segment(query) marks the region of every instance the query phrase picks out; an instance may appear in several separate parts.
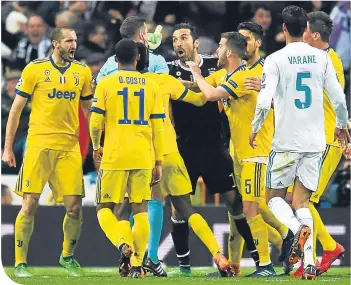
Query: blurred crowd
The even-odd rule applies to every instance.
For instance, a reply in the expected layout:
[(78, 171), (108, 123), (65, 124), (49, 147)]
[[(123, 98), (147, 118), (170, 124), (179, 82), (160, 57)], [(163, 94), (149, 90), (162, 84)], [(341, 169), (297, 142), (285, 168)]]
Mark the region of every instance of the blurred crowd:
[[(78, 38), (78, 45), (76, 53), (76, 59), (84, 62), (91, 68), (93, 76), (96, 76), (106, 59), (113, 54), (114, 45), (121, 39), (119, 28), (125, 18), (132, 15), (139, 15), (145, 17), (147, 21), (149, 32), (153, 32), (155, 28), (159, 24), (163, 26), (162, 34), (163, 38), (161, 46), (154, 52), (164, 56), (167, 62), (175, 58), (172, 42), (172, 30), (174, 25), (181, 22), (192, 22), (199, 30), (200, 41), (199, 54), (213, 54), (217, 48), (221, 32), (236, 30), (237, 25), (241, 22), (251, 20), (261, 25), (265, 32), (261, 53), (263, 57), (285, 46), (285, 39), (281, 29), (281, 12), (285, 6), (292, 4), (303, 7), (308, 12), (321, 10), (329, 14), (334, 22), (334, 29), (330, 40), (330, 44), (342, 58), (345, 73), (347, 101), (350, 111), (350, 2), (312, 1), (259, 2), (209, 1), (174, 1), (170, 2), (162, 1), (1, 1), (1, 37), (2, 117), (2, 139), (1, 144), (3, 148), (8, 114), (15, 95), (14, 89), (24, 67), (32, 60), (48, 56), (51, 51), (50, 31), (55, 27), (71, 27), (76, 31)], [(23, 112), (15, 140), (14, 150), (17, 162), (17, 169), (10, 169), (2, 166), (2, 172), (17, 174), (21, 163), (27, 134), (29, 117), (31, 108), (29, 101)], [(84, 166), (85, 174), (95, 170), (87, 145), (87, 154)], [(344, 169), (343, 162), (339, 168)], [(348, 186), (351, 179), (348, 175)], [(89, 144), (89, 140), (85, 140), (85, 144)]]

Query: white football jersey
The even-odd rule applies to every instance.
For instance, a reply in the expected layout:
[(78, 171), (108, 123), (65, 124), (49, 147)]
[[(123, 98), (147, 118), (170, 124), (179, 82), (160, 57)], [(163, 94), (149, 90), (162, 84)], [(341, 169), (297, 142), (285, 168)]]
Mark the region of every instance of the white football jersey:
[(348, 119), (345, 97), (344, 93), (337, 79), (336, 73), (329, 57), (325, 51), (314, 48), (307, 44), (302, 42), (292, 42), (282, 49), (274, 53), (266, 58), (263, 70), (261, 90), (258, 97), (255, 118), (252, 123), (254, 132), (258, 132), (263, 123), (265, 117), (271, 107), (272, 97), (274, 104), (275, 132), (272, 145), (272, 149), (277, 152), (319, 152), (325, 150), (326, 144), (324, 125), (323, 90), (326, 89), (337, 113), (337, 126), (345, 129)]

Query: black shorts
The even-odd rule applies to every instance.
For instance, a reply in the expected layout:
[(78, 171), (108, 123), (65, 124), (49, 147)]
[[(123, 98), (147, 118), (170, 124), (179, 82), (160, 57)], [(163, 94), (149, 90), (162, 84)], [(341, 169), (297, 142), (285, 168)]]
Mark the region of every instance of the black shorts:
[(198, 178), (201, 176), (210, 194), (223, 193), (231, 190), (235, 187), (234, 176), (233, 161), (229, 153), (228, 149), (223, 146), (205, 147), (183, 146), (179, 146), (179, 152), (183, 159), (189, 175), (194, 195)]

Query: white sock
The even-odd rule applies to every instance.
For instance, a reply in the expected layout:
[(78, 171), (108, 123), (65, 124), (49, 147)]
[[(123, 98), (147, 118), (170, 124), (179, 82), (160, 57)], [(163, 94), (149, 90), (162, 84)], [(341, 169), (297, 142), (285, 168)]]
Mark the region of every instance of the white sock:
[(301, 224), (297, 219), (294, 214), (290, 206), (280, 197), (272, 197), (268, 203), (268, 206), (275, 217), (281, 222), (285, 225), (295, 234), (297, 233), (301, 225)]
[(305, 244), (304, 249), (304, 266), (311, 265), (315, 265), (314, 261), (313, 252), (313, 220), (312, 215), (309, 208), (300, 208), (295, 211), (297, 217), (301, 223), (302, 224), (307, 226), (311, 229), (311, 233)]

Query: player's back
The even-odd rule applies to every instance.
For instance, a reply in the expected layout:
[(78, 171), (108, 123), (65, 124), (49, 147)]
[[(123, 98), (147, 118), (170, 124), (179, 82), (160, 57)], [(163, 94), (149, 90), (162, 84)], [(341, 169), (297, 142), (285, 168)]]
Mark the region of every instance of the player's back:
[[(274, 96), (275, 132), (273, 142), (273, 150), (278, 151), (307, 152), (316, 152), (325, 150), (324, 116), (323, 107), (323, 95), (324, 83), (327, 66), (327, 55), (324, 51), (314, 48), (303, 42), (295, 42), (289, 44), (285, 47), (269, 56), (270, 62), (270, 76), (277, 81), (277, 88)], [(265, 80), (272, 80), (272, 78), (266, 78), (265, 72), (262, 77), (262, 88), (265, 88)]]
[(105, 130), (104, 153), (101, 168), (111, 170), (146, 169), (152, 169), (152, 130), (150, 127), (150, 119), (160, 117), (164, 118), (164, 113), (161, 100), (160, 113), (155, 113), (155, 103), (157, 99), (157, 87), (153, 81), (137, 71), (129, 70), (121, 70), (113, 74), (105, 77), (100, 80), (98, 90), (104, 93), (105, 107)]

